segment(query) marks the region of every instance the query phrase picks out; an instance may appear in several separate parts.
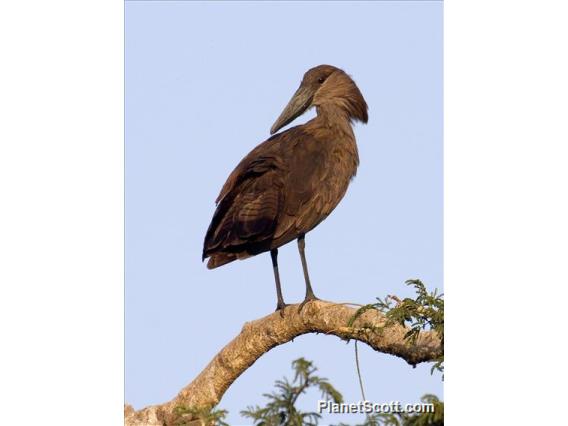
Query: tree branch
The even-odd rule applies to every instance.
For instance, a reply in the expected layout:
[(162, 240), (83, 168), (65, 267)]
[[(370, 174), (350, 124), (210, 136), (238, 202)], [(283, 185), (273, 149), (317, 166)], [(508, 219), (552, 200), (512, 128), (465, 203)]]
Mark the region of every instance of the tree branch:
[(385, 326), (385, 316), (376, 310), (368, 310), (355, 321), (352, 327), (346, 326), (357, 310), (344, 305), (323, 301), (309, 302), (300, 313), (297, 305), (291, 305), (285, 309), (283, 318), (278, 311), (260, 319), (244, 324), (241, 333), (225, 346), (211, 361), (200, 374), (171, 401), (160, 405), (150, 406), (136, 412), (128, 405), (125, 410), (125, 426), (171, 425), (175, 424), (174, 409), (179, 406), (209, 409), (217, 405), (230, 385), (260, 357), (274, 347), (288, 342), (298, 336), (308, 333), (318, 333), (331, 334), (347, 340), (354, 339), (366, 343), (376, 351), (400, 357), (412, 365), (436, 359), (443, 354), (443, 348), (440, 340), (436, 333), (428, 331), (420, 333), (414, 344), (410, 344), (404, 337), (408, 329), (396, 324), (385, 328), (379, 333), (376, 329)]

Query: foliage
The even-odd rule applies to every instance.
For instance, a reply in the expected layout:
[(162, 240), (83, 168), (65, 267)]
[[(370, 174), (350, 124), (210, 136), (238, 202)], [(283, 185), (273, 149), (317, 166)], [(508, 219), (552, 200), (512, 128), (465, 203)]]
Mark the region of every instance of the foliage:
[(198, 409), (191, 407), (179, 406), (174, 409), (174, 414), (176, 415), (176, 419), (174, 423), (177, 426), (230, 426), (224, 420), (228, 412), (226, 410), (218, 409)]
[[(348, 325), (353, 326), (354, 322), (367, 311), (374, 309), (384, 314), (387, 320), (383, 327), (379, 327), (363, 324), (363, 329), (374, 332), (381, 333), (383, 329), (396, 324), (408, 328), (405, 338), (409, 343), (414, 344), (421, 330), (433, 330), (439, 335), (443, 345), (444, 341), (444, 303), (443, 294), (438, 294), (437, 289), (429, 294), (423, 283), (417, 279), (413, 280), (407, 280), (405, 284), (414, 286), (417, 295), (416, 299), (406, 298), (402, 300), (395, 296), (386, 296), (384, 299), (378, 298), (376, 303), (366, 305), (360, 308), (350, 320)], [(437, 370), (443, 372), (443, 355), (435, 360), (431, 371)]]
[(313, 426), (317, 425), (321, 415), (315, 412), (303, 412), (297, 409), (295, 405), (300, 395), (304, 394), (309, 388), (318, 388), (323, 398), (338, 403), (343, 402), (343, 397), (329, 382), (326, 378), (319, 377), (314, 374), (317, 370), (311, 361), (300, 358), (293, 361), (294, 378), (291, 383), (287, 378), (275, 381), (276, 392), (264, 395), (269, 401), (265, 407), (249, 407), (240, 414), (253, 420), (256, 426)]
[[(295, 372), (294, 379), (291, 383), (287, 378), (276, 381), (275, 385), (277, 392), (263, 395), (270, 400), (263, 409), (257, 406), (253, 408), (249, 407), (240, 413), (246, 417), (251, 418), (256, 426), (317, 426), (321, 418), (320, 414), (313, 412), (305, 413), (298, 410), (295, 406), (299, 396), (311, 387), (318, 387), (323, 397), (336, 403), (342, 403), (343, 399), (340, 393), (326, 379), (313, 375), (317, 369), (311, 361), (301, 358), (293, 361), (292, 366)], [(444, 426), (444, 403), (434, 395), (425, 395), (420, 399), (424, 403), (433, 404), (434, 409), (430, 412), (420, 413), (378, 413), (368, 415), (363, 423), (355, 426)], [(341, 423), (336, 426), (351, 426), (345, 423)]]

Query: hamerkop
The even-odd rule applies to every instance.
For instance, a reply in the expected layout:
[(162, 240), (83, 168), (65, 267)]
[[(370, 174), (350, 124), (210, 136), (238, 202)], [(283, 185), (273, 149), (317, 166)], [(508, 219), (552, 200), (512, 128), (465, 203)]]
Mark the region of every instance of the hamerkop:
[(271, 135), (312, 107), (316, 107), (317, 117), (302, 125), (294, 127), (273, 136), (253, 149), (238, 165), (228, 178), (216, 200), (217, 207), (205, 238), (203, 252), (203, 259), (210, 257), (207, 266), (211, 269), (270, 250), (276, 285), (278, 311), (286, 306), (283, 300), (277, 262), (278, 248), (297, 238), (306, 286), (306, 295), (300, 309), (308, 302), (316, 299), (310, 283), (305, 255), (305, 235), (327, 217), (343, 198), (351, 179), (355, 176), (359, 161), (357, 147), (351, 123), (356, 120), (366, 123), (368, 119), (367, 105), (360, 91), (352, 79), (342, 70), (330, 65), (320, 65), (306, 72), (298, 89), (270, 130)]

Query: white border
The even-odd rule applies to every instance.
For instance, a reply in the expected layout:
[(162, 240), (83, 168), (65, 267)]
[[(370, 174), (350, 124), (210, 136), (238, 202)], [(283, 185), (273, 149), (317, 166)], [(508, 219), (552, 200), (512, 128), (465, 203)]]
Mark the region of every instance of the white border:
[(445, 5), (445, 282), (447, 304), (446, 339), (446, 418), (449, 425), (529, 425), (560, 424), (566, 396), (565, 312), (568, 293), (568, 226), (568, 106), (567, 3), (560, 1), (487, 1), (459, 2), (449, 0)]
[(123, 4), (119, 1), (28, 1), (3, 2), (0, 14), (0, 150), (0, 335), (0, 403), (2, 410), (0, 423), (18, 425), (46, 424), (69, 425), (120, 425), (123, 421), (123, 41)]

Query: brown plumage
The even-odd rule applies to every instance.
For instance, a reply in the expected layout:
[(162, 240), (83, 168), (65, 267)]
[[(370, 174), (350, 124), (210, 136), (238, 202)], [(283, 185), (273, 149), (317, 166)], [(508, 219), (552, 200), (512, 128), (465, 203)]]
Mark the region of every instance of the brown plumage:
[(297, 238), (306, 282), (306, 302), (315, 298), (310, 284), (304, 252), (304, 236), (328, 216), (343, 197), (351, 180), (355, 175), (359, 161), (357, 148), (351, 123), (356, 120), (367, 123), (367, 105), (361, 93), (353, 81), (344, 71), (329, 65), (321, 65), (309, 70), (305, 75), (300, 86), (280, 116), (271, 129), (272, 135), (314, 105), (317, 110), (317, 117), (304, 124), (274, 135), (251, 151), (239, 164), (226, 181), (216, 201), (217, 207), (205, 238), (203, 252), (203, 259), (210, 257), (207, 266), (211, 269), (239, 259), (243, 259), (267, 251), (271, 252), (278, 297), (277, 310), (285, 306), (281, 293), (277, 262), (277, 248)]

